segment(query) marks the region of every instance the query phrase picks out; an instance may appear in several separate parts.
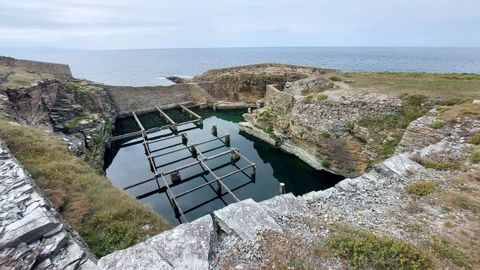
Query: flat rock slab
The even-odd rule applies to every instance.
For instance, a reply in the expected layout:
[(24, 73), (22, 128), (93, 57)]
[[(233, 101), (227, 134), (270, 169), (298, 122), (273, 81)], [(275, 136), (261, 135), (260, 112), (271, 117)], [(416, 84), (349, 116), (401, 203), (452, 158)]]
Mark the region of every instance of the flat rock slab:
[(280, 196), (277, 196), (259, 203), (270, 215), (281, 216), (294, 216), (305, 215), (309, 212), (305, 200), (295, 197), (292, 193), (288, 193)]
[(401, 177), (405, 177), (411, 172), (423, 169), (424, 167), (415, 162), (410, 159), (407, 154), (400, 154), (391, 157), (379, 164), (375, 167), (377, 171), (384, 172), (388, 174), (393, 173)]
[(249, 241), (253, 240), (258, 232), (262, 230), (267, 230), (280, 232), (284, 231), (267, 212), (264, 208), (251, 199), (248, 199), (237, 203), (229, 205), (219, 210), (214, 211), (215, 218), (220, 228), (228, 234), (234, 233), (244, 240)]
[(190, 223), (182, 224), (171, 230), (160, 234), (132, 247), (119, 251), (113, 253), (101, 258), (98, 263), (100, 269), (119, 269), (123, 270), (130, 269), (208, 269), (209, 265), (208, 259), (210, 251), (210, 244), (214, 235), (213, 219), (209, 216), (205, 216)]

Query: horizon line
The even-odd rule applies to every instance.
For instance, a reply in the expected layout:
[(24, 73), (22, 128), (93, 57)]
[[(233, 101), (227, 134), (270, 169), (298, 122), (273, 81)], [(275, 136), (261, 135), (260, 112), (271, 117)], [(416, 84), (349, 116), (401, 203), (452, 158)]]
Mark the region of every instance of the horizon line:
[(102, 48), (98, 49), (86, 48), (67, 48), (44, 46), (30, 46), (26, 47), (0, 46), (0, 50), (5, 49), (32, 50), (67, 50), (90, 51), (118, 51), (141, 50), (175, 50), (202, 49), (267, 49), (271, 49), (294, 48), (424, 48), (428, 49), (432, 48), (455, 49), (479, 49), (480, 46), (368, 46), (343, 45), (339, 46), (237, 46), (215, 47), (176, 47), (154, 48)]

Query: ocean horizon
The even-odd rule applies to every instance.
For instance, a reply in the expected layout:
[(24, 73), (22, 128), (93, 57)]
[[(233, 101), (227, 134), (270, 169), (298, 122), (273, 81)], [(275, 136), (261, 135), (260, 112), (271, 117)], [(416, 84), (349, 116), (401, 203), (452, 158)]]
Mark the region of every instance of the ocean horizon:
[(88, 50), (45, 48), (0, 48), (0, 55), (24, 59), (68, 64), (71, 68), (73, 75), (78, 78), (82, 78), (105, 84), (116, 85), (146, 86), (153, 85), (168, 85), (172, 83), (164, 77), (170, 76), (193, 77), (211, 69), (262, 63), (280, 63), (339, 69), (345, 72), (422, 72), (445, 73), (480, 73), (480, 48), (472, 47), (247, 47), (243, 48), (199, 48), (153, 49)]

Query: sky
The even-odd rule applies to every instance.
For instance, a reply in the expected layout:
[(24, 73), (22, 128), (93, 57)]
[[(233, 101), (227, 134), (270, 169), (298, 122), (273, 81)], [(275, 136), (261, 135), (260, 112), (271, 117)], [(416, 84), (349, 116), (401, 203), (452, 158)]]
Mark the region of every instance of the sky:
[(201, 0), (60, 0), (0, 0), (0, 47), (44, 47), (90, 49), (192, 48), (232, 47), (337, 46), (392, 46), (449, 47), (480, 47), (480, 0), (328, 0)]

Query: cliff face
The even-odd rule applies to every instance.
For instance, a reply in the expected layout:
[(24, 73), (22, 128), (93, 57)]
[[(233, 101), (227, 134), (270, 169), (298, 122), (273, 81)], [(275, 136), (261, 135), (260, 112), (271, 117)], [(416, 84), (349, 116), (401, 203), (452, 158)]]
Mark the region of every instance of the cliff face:
[[(322, 91), (312, 95), (303, 96), (289, 94), (298, 91), (289, 86), (289, 92), (279, 90), (273, 86), (268, 86), (265, 97), (266, 107), (249, 114), (245, 114), (245, 119), (249, 121), (249, 125), (243, 125), (243, 130), (251, 134), (253, 129), (269, 134), (278, 146), (295, 154), (317, 169), (327, 169), (346, 176), (357, 176), (365, 171), (369, 167), (371, 160), (376, 159), (379, 155), (372, 147), (370, 138), (367, 130), (357, 124), (364, 119), (371, 119), (383, 115), (390, 115), (398, 112), (402, 102), (400, 98), (376, 93), (370, 93), (334, 88), (332, 82), (328, 82), (332, 87), (329, 91)], [(320, 85), (326, 85), (323, 81)], [(309, 87), (307, 91), (313, 91)]]
[(333, 70), (290, 65), (278, 64), (259, 64), (257, 65), (251, 65), (229, 68), (210, 70), (201, 75), (194, 77), (191, 81), (198, 83), (211, 95), (215, 98), (220, 101), (254, 103), (263, 97), (265, 93), (266, 85), (270, 84), (274, 84), (282, 86), (287, 82), (294, 81), (316, 74), (322, 74)]
[(71, 142), (71, 150), (83, 157), (92, 164), (99, 168), (103, 166), (104, 145), (109, 139), (114, 121), (115, 112), (112, 107), (112, 103), (104, 88), (85, 81), (76, 80), (71, 78), (55, 79), (42, 80), (28, 86), (0, 89), (0, 94), (3, 112), (20, 123), (56, 132), (62, 132), (67, 140)]

